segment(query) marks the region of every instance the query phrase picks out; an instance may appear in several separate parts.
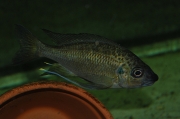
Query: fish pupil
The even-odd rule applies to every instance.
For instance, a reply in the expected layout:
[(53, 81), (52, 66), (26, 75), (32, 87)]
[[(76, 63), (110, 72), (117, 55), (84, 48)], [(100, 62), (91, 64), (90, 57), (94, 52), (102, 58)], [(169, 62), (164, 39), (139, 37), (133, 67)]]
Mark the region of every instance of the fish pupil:
[(134, 68), (132, 71), (131, 75), (136, 78), (138, 78), (142, 76), (143, 74), (143, 70), (140, 68)]
[(142, 72), (140, 70), (136, 70), (138, 71), (135, 71), (135, 75), (137, 76), (141, 75)]

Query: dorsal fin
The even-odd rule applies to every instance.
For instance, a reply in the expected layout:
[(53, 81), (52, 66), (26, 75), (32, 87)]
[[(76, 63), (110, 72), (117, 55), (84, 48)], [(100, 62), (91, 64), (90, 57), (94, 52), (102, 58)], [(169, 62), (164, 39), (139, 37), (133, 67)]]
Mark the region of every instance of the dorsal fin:
[(58, 45), (67, 44), (74, 43), (89, 42), (89, 43), (92, 42), (100, 42), (113, 44), (116, 45), (114, 44), (118, 45), (117, 44), (111, 41), (110, 41), (107, 39), (98, 35), (90, 34), (86, 33), (74, 34), (66, 34), (56, 33), (45, 29), (41, 29), (51, 38), (52, 38), (53, 41)]

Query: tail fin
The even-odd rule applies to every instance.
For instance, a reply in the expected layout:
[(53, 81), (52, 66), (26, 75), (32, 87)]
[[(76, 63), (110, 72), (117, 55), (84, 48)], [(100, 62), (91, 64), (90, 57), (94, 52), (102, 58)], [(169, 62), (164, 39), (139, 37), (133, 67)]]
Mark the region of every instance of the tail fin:
[(39, 48), (38, 44), (41, 42), (37, 40), (37, 38), (32, 35), (32, 33), (22, 26), (20, 25), (16, 25), (16, 29), (19, 36), (20, 49), (17, 53), (13, 60), (13, 64), (16, 64), (14, 65), (24, 63), (28, 61), (30, 61), (38, 57), (38, 48), (39, 50), (38, 46)]

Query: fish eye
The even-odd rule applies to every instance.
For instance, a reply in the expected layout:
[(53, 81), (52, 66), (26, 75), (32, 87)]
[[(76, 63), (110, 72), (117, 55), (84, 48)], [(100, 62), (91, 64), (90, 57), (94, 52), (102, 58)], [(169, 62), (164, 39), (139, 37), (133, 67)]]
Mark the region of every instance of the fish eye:
[(144, 71), (139, 67), (135, 67), (135, 69), (134, 67), (131, 73), (131, 77), (132, 76), (136, 78), (140, 78), (143, 74)]

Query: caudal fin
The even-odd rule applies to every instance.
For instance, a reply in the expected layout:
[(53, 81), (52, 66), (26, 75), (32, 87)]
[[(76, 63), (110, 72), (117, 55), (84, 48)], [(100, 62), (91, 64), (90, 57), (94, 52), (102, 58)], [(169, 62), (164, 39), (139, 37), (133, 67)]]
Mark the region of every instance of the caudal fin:
[(14, 65), (24, 63), (28, 61), (30, 61), (38, 57), (38, 53), (39, 55), (38, 51), (39, 47), (38, 49), (40, 43), (37, 39), (37, 38), (32, 35), (32, 33), (22, 26), (20, 25), (16, 25), (16, 29), (19, 36), (20, 49), (16, 54), (16, 55), (13, 59), (13, 64), (16, 64)]

